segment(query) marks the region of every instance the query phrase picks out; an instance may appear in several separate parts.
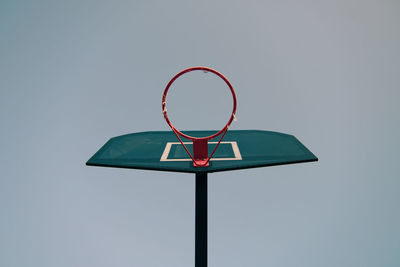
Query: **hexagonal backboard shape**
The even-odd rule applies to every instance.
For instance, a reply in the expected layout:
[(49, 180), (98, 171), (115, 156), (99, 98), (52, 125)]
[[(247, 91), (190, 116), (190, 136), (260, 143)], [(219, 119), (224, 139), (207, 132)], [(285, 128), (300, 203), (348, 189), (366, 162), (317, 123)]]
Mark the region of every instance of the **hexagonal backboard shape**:
[[(211, 159), (208, 167), (194, 167), (192, 161), (172, 131), (139, 132), (120, 136), (112, 138), (96, 153), (92, 156), (86, 164), (90, 166), (98, 166), (153, 170), (193, 173), (210, 172), (215, 172), (260, 167), (316, 161), (319, 159), (298, 140), (294, 136), (277, 132), (256, 130), (232, 130), (227, 132), (224, 138)], [(201, 137), (210, 135), (216, 131), (186, 131), (188, 135)], [(212, 151), (218, 140), (208, 142), (209, 151)], [(184, 142), (191, 153), (192, 142)]]

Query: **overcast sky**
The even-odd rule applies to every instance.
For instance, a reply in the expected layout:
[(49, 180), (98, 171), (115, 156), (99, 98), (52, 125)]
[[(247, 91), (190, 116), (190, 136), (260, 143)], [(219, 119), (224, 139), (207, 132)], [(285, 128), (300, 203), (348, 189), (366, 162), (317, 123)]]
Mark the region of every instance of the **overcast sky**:
[[(224, 74), (234, 86), (238, 97), (237, 120), (230, 129), (256, 129), (277, 131), (294, 135), (320, 158), (320, 162), (209, 174), (209, 266), (222, 267), (264, 266), (345, 267), (400, 266), (400, 165), (398, 161), (400, 128), (400, 2), (387, 0), (375, 1), (346, 0), (332, 1), (215, 1), (88, 1), (4, 1), (0, 3), (0, 230), (0, 266), (77, 267), (100, 266), (183, 267), (194, 266), (194, 175), (133, 170), (87, 167), (84, 163), (111, 137), (134, 132), (169, 129), (161, 114), (161, 97), (165, 86), (171, 77), (184, 68), (200, 65), (212, 67)], [(214, 79), (199, 74), (190, 76), (171, 90), (168, 106), (171, 117), (180, 129), (220, 129), (229, 116), (231, 101), (228, 90)]]

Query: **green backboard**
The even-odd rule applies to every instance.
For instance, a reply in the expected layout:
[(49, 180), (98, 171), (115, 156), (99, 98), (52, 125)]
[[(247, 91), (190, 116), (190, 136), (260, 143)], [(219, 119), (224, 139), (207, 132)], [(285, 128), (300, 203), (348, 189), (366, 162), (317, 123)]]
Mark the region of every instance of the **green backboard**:
[[(298, 140), (294, 136), (277, 132), (254, 130), (231, 130), (226, 133), (224, 138), (211, 159), (208, 167), (194, 167), (192, 161), (172, 131), (160, 131), (133, 133), (112, 138), (96, 153), (92, 156), (86, 164), (92, 166), (97, 166), (127, 168), (193, 173), (214, 172), (260, 167), (316, 161), (319, 159), (311, 152)], [(208, 136), (216, 132), (214, 131), (186, 131), (185, 134), (198, 137)], [(209, 151), (212, 151), (218, 141), (218, 137), (214, 142), (209, 142)], [(192, 144), (189, 140), (185, 144), (191, 152)]]

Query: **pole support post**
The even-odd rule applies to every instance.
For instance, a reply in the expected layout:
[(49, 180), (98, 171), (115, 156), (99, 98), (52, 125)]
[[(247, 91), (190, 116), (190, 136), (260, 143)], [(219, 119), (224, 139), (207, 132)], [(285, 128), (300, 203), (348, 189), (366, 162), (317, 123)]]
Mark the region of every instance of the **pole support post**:
[(196, 173), (195, 190), (195, 267), (207, 267), (207, 259), (208, 261), (207, 253), (208, 233), (207, 229), (208, 221), (208, 205), (207, 200), (208, 176), (206, 172)]

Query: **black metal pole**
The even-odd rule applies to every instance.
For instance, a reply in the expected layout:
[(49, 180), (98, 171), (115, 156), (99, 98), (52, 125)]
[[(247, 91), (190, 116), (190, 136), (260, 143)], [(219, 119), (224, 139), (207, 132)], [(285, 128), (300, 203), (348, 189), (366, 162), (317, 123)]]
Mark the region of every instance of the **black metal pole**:
[(207, 173), (196, 173), (195, 198), (195, 267), (207, 267), (207, 223), (208, 225), (207, 216)]

